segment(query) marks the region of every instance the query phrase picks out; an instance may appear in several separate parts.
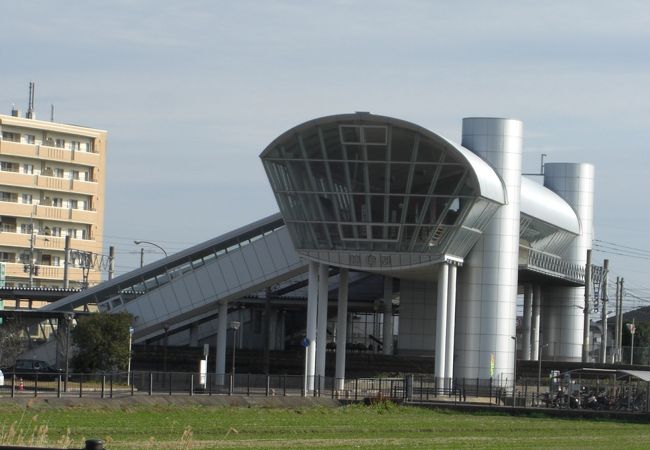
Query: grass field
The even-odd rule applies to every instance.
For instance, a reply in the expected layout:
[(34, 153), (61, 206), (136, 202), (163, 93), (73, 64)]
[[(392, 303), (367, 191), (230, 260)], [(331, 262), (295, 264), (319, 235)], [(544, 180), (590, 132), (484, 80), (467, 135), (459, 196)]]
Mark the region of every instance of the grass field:
[(104, 438), (106, 449), (148, 449), (273, 448), (558, 448), (617, 448), (621, 449), (648, 448), (650, 440), (650, 425), (601, 420), (561, 419), (541, 417), (512, 417), (508, 415), (450, 412), (382, 404), (370, 406), (355, 405), (333, 408), (320, 406), (299, 408), (225, 407), (193, 405), (137, 405), (118, 408), (29, 408), (0, 404), (0, 445), (25, 445), (82, 448), (85, 438)]

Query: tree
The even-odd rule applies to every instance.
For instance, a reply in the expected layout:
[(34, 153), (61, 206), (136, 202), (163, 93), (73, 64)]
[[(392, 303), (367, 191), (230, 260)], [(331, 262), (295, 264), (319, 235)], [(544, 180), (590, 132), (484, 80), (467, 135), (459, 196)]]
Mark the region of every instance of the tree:
[(17, 356), (27, 348), (27, 339), (20, 323), (16, 323), (12, 321), (6, 321), (0, 325), (0, 367), (7, 367), (13, 365)]
[(100, 313), (92, 315), (80, 317), (76, 326), (71, 332), (73, 342), (77, 350), (75, 355), (72, 359), (73, 366), (78, 370), (86, 372), (92, 372), (110, 370), (126, 370), (129, 356), (129, 331), (132, 321), (132, 316), (127, 313), (111, 314)]

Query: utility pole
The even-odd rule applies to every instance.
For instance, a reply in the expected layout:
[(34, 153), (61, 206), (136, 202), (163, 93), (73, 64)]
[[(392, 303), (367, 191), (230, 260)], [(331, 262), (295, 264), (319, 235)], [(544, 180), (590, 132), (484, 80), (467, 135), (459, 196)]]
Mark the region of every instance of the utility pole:
[(584, 363), (589, 362), (590, 345), (590, 341), (589, 337), (590, 333), (590, 299), (591, 277), (591, 269), (592, 249), (587, 249), (587, 257), (585, 269), (585, 283), (584, 306), (583, 340), (583, 345), (582, 362)]
[(70, 254), (70, 244), (71, 240), (70, 235), (66, 235), (65, 239), (64, 260), (64, 270), (63, 287), (67, 290), (69, 287), (69, 276)]
[(108, 280), (112, 280), (114, 273), (114, 246), (110, 246), (109, 249), (108, 270)]
[(622, 353), (622, 348), (623, 348), (622, 344), (623, 322), (623, 304), (624, 282), (624, 278), (621, 277), (620, 281), (619, 294), (619, 306), (620, 310), (619, 321), (619, 334), (618, 338), (619, 348), (619, 362), (623, 360)]
[(612, 356), (613, 362), (619, 361), (619, 350), (620, 346), (619, 335), (620, 318), (619, 301), (619, 287), (620, 279), (618, 276), (616, 279), (615, 302), (615, 334), (614, 338), (615, 348), (614, 354)]
[(601, 306), (602, 310), (601, 319), (601, 324), (602, 334), (601, 338), (600, 361), (602, 363), (606, 363), (607, 349), (607, 343), (608, 339), (607, 334), (607, 310), (608, 296), (607, 292), (608, 288), (608, 277), (609, 259), (604, 260), (602, 287), (601, 288)]

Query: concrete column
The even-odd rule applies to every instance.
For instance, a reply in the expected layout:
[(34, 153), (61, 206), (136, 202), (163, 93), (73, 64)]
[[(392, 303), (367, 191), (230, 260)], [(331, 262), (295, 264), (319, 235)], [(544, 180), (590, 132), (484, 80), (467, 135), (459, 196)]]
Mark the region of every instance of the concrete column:
[[(556, 193), (572, 207), (580, 221), (580, 234), (565, 246), (560, 256), (567, 262), (581, 267), (585, 267), (587, 250), (592, 248), (593, 232), (593, 208), (595, 171), (593, 165), (584, 163), (546, 163), (544, 167), (544, 186)], [(544, 289), (544, 318), (543, 327), (544, 344), (548, 343), (548, 355), (556, 360), (581, 362), (582, 358), (584, 318), (584, 287), (550, 287)]]
[(505, 192), (506, 203), (498, 208), (481, 237), (464, 260), (460, 284), (462, 290), (459, 294), (457, 308), (458, 327), (455, 346), (459, 350), (454, 371), (457, 377), (504, 380), (512, 380), (514, 373), (514, 359), (512, 339), (516, 331), (516, 308), (517, 304), (521, 179), (521, 168), (523, 133), (523, 123), (515, 119), (480, 118), (463, 118), (462, 145), (486, 161), (501, 178)]
[(449, 266), (448, 292), (447, 301), (447, 319), (446, 342), (445, 378), (450, 381), (454, 376), (455, 325), (456, 293), (457, 266), (453, 264)]
[(336, 389), (340, 390), (344, 389), (345, 379), (346, 349), (347, 334), (348, 300), (348, 283), (349, 273), (348, 269), (341, 268), (339, 274), (339, 288), (338, 297), (336, 339), (336, 364), (335, 373)]
[(225, 385), (226, 351), (228, 324), (228, 304), (225, 300), (218, 303), (217, 334), (216, 350), (215, 363), (216, 385)]
[(543, 356), (539, 354), (540, 336), (540, 330), (541, 294), (541, 287), (538, 285), (534, 285), (532, 291), (532, 302), (531, 335), (531, 360), (537, 360)]
[(434, 376), (438, 379), (444, 379), (445, 375), (446, 351), (447, 317), (447, 306), (449, 265), (446, 263), (442, 263), (439, 268), (438, 277), (436, 320), (435, 353), (435, 369)]
[(393, 355), (393, 311), (392, 304), (393, 282), (393, 278), (388, 276), (384, 276), (384, 290), (383, 303), (384, 307), (383, 320), (383, 355)]
[(321, 382), (322, 386), (324, 382), (326, 359), (327, 327), (328, 299), (329, 283), (328, 284), (329, 266), (321, 263), (319, 267), (318, 302), (317, 326), (316, 349), (316, 375), (320, 376)]
[(315, 365), (316, 357), (316, 335), (318, 296), (318, 270), (319, 264), (315, 262), (309, 262), (308, 287), (308, 297), (307, 314), (306, 337), (309, 341), (309, 345), (307, 351), (307, 390), (314, 390)]
[(532, 313), (532, 286), (529, 284), (524, 284), (524, 305), (523, 312), (522, 335), (522, 360), (531, 360), (531, 341)]
[(198, 324), (191, 324), (189, 330), (189, 345), (192, 347), (197, 347), (198, 345), (198, 333), (199, 329)]

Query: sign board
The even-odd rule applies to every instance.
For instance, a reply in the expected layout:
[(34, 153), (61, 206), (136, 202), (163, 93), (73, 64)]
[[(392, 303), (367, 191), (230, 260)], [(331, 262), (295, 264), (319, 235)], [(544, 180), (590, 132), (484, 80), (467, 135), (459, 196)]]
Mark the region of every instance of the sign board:
[(203, 347), (203, 355), (205, 359), (207, 359), (209, 354), (209, 344), (204, 344)]
[(631, 334), (635, 334), (636, 327), (634, 323), (628, 323), (626, 325), (628, 329)]
[(309, 347), (310, 344), (310, 340), (306, 337), (301, 340), (301, 346), (303, 346), (305, 348)]

